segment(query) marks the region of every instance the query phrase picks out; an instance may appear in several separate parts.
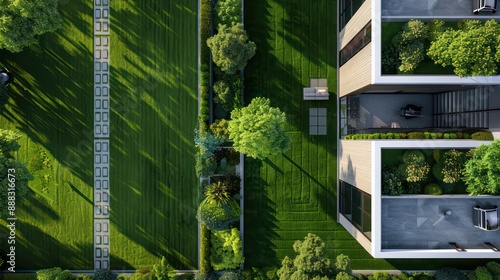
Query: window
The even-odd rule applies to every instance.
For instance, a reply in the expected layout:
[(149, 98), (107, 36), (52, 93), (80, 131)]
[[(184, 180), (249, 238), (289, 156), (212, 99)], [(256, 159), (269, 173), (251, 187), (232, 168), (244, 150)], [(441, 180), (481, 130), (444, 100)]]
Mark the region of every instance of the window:
[(357, 34), (356, 34), (354, 38), (340, 51), (339, 57), (340, 67), (344, 64), (361, 50), (368, 44), (371, 42), (371, 22), (370, 22)]
[(366, 0), (340, 0), (340, 4), (339, 21), (340, 30), (342, 30), (352, 17), (365, 1)]
[(343, 181), (340, 181), (340, 213), (347, 219), (359, 230), (369, 239), (371, 239), (371, 195), (370, 195), (347, 183)]

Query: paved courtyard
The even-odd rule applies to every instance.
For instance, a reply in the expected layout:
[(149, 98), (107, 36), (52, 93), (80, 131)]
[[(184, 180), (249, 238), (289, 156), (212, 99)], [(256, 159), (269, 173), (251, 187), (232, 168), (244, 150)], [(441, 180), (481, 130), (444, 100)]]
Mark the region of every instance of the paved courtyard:
[[(413, 198), (392, 197), (382, 198), (382, 249), (452, 249), (448, 242), (455, 242), (466, 249), (472, 249), (487, 248), (483, 242), (490, 242), (500, 249), (500, 231), (484, 231), (473, 226), (472, 217), (473, 207), (478, 204), (482, 207), (496, 205), (500, 206), (500, 196), (490, 197), (441, 197)], [(449, 210), (451, 211), (451, 215), (443, 216)]]
[(496, 18), (496, 19), (500, 18), (500, 14), (492, 14), (488, 12), (482, 13), (479, 15), (474, 15), (472, 12), (472, 0), (417, 0), (419, 1), (411, 0), (382, 0), (382, 17), (387, 18), (392, 18), (390, 17), (398, 18), (402, 17), (407, 18), (455, 18), (459, 19), (472, 18)]

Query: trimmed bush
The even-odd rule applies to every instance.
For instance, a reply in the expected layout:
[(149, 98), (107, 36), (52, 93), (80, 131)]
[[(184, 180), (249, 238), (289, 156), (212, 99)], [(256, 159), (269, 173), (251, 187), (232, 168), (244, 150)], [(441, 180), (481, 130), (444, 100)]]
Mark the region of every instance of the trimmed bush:
[(200, 271), (199, 271), (195, 274), (194, 279), (195, 280), (217, 280), (218, 278), (216, 274), (212, 272), (205, 273)]
[(443, 173), (443, 164), (439, 163), (437, 163), (432, 166), (432, 175), (437, 179), (440, 181), (443, 181), (444, 176)]
[(410, 139), (424, 139), (424, 133), (422, 132), (410, 132), (407, 134), (407, 138)]
[(415, 157), (419, 159), (419, 161), (421, 161), (425, 160), (425, 156), (423, 152), (419, 150), (408, 150), (404, 152), (403, 157), (403, 162), (407, 163), (411, 162), (413, 157)]
[(206, 225), (208, 229), (213, 230), (221, 230), (228, 229), (230, 225), (239, 220), (241, 214), (241, 210), (238, 204), (234, 198), (230, 198), (227, 203), (223, 204), (220, 206), (215, 203), (209, 203), (206, 199), (199, 205), (197, 213), (198, 220), (202, 223)]
[(480, 132), (476, 132), (471, 135), (471, 139), (476, 140), (494, 140), (494, 138), (491, 132), (489, 131), (478, 131)]
[(454, 186), (456, 185), (447, 183), (443, 183), (441, 184), (440, 185), (440, 186), (442, 190), (443, 194), (449, 194), (453, 192), (454, 188)]
[(116, 275), (111, 271), (107, 269), (99, 269), (95, 271), (93, 276), (93, 280), (114, 280), (116, 279)]
[(433, 151), (433, 158), (437, 163), (441, 162), (441, 150), (437, 149), (436, 149), (434, 150)]
[(429, 183), (431, 184), (427, 184), (424, 188), (424, 193), (430, 195), (440, 195), (442, 194), (442, 190), (440, 186), (438, 184), (434, 183)]
[(73, 278), (72, 273), (68, 270), (63, 270), (59, 267), (55, 267), (53, 268), (45, 269), (37, 271), (36, 276), (37, 274), (37, 280), (51, 280), (55, 279), (60, 280), (69, 280)]
[(467, 280), (467, 279), (466, 275), (459, 270), (455, 268), (447, 267), (446, 267), (438, 269), (434, 275), (435, 280)]
[(203, 224), (201, 224), (200, 227), (200, 262), (199, 273), (203, 274), (204, 275), (208, 273), (212, 270), (210, 262), (210, 245), (211, 247), (210, 238), (211, 234), (209, 229)]
[[(210, 262), (215, 271), (229, 269), (234, 269), (239, 268), (240, 264), (244, 263), (244, 258), (242, 252), (242, 244), (240, 236), (240, 233), (235, 227), (230, 230), (213, 231), (211, 239)], [(232, 277), (227, 279), (233, 279)]]

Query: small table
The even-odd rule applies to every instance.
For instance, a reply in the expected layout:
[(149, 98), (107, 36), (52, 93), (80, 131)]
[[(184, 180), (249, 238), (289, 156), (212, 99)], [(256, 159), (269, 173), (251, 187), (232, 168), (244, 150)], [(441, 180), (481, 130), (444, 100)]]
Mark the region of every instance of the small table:
[(327, 108), (310, 108), (309, 111), (309, 134), (312, 135), (327, 135)]

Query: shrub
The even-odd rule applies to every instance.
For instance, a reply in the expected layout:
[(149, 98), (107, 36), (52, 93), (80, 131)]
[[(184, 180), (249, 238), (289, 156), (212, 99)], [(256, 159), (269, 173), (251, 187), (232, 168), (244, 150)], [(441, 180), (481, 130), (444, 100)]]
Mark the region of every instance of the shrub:
[(436, 149), (434, 150), (433, 151), (433, 158), (438, 164), (441, 160), (441, 150), (437, 149)]
[(209, 186), (206, 188), (205, 195), (205, 199), (208, 203), (212, 204), (213, 203), (219, 205), (217, 206), (221, 206), (228, 203), (231, 197), (230, 193), (228, 191), (226, 186), (220, 181), (213, 183)]
[(350, 258), (347, 255), (341, 254), (336, 257), (335, 267), (338, 273), (339, 272), (343, 272), (350, 275), (351, 274), (352, 274)]
[(410, 132), (407, 134), (407, 138), (410, 139), (424, 139), (424, 133), (422, 132)]
[(221, 182), (225, 191), (229, 193), (230, 197), (236, 194), (239, 194), (240, 190), (240, 187), (241, 179), (239, 176), (235, 175), (226, 175), (224, 176), (216, 176), (211, 178), (211, 179), (214, 183)]
[(443, 154), (444, 162), (442, 170), (443, 176), (442, 181), (446, 183), (454, 183), (458, 182), (461, 178), (462, 171), (465, 161), (465, 157), (464, 153), (458, 151), (453, 149), (448, 151)]
[(241, 276), (240, 273), (235, 272), (231, 271), (227, 271), (226, 273), (225, 271), (219, 279), (220, 280), (241, 280)]
[(243, 69), (246, 65), (249, 59), (254, 56), (256, 50), (256, 46), (254, 42), (248, 40), (248, 36), (241, 23), (238, 23), (230, 27), (226, 25), (219, 25), (217, 34), (207, 40), (207, 44), (212, 52), (213, 62), (225, 72), (230, 74)]
[(443, 181), (444, 176), (443, 173), (443, 164), (439, 163), (437, 163), (433, 165), (432, 169), (432, 173), (434, 177), (440, 181)]
[(500, 194), (500, 140), (495, 140), (490, 146), (482, 145), (476, 148), (472, 153), (472, 157), (466, 162), (464, 172), (464, 180), (467, 185), (467, 192), (472, 195), (489, 194)]
[(223, 139), (221, 139), (210, 133), (206, 132), (201, 132), (197, 129), (195, 132), (195, 145), (198, 149), (199, 152), (201, 156), (205, 158), (212, 157), (214, 152), (220, 149), (220, 146), (223, 141)]
[(423, 152), (419, 150), (408, 150), (404, 152), (403, 157), (403, 162), (408, 163), (412, 161), (413, 161), (413, 157), (419, 158), (417, 159), (420, 161), (421, 161), (425, 160), (425, 156)]
[(467, 278), (464, 273), (463, 273), (459, 270), (455, 268), (448, 267), (444, 267), (437, 270), (434, 276), (435, 280), (467, 280)]
[(219, 139), (222, 139), (222, 142), (226, 142), (229, 141), (228, 121), (225, 119), (219, 119), (210, 125), (210, 131), (213, 135)]
[(218, 278), (216, 274), (212, 272), (208, 272), (206, 273), (199, 271), (195, 274), (194, 280), (217, 280)]
[(216, 169), (217, 169), (217, 164), (214, 158), (212, 157), (207, 157), (203, 156), (199, 151), (195, 156), (195, 169), (197, 177), (208, 177), (214, 174)]
[(400, 64), (399, 57), (399, 53), (396, 47), (394, 47), (391, 43), (390, 45), (383, 49), (382, 54), (381, 62), (382, 66), (382, 74), (396, 74), (398, 68)]
[(493, 280), (493, 277), (488, 271), (485, 267), (480, 266), (476, 268), (475, 273), (476, 276), (478, 280)]
[(173, 279), (176, 275), (176, 270), (174, 270), (172, 266), (168, 263), (165, 257), (163, 256), (159, 264), (155, 264), (153, 267), (152, 273), (157, 280), (164, 280)]
[(242, 244), (240, 236), (240, 232), (235, 228), (230, 229), (217, 231), (212, 232), (211, 242), (210, 259), (212, 267), (217, 271), (220, 270), (240, 268), (238, 267), (244, 262), (244, 258), (242, 252)]
[(399, 133), (400, 139), (407, 139), (408, 135), (407, 137), (407, 133)]
[(404, 179), (405, 181), (408, 176), (407, 170), (408, 164), (404, 163), (398, 166), (398, 170), (400, 178)]
[(336, 275), (335, 280), (355, 280), (356, 278), (345, 272), (340, 272)]
[(438, 184), (434, 183), (429, 183), (431, 184), (427, 184), (424, 188), (424, 193), (430, 195), (440, 195), (442, 194), (442, 190), (440, 186)]
[(489, 131), (479, 131), (474, 133), (469, 137), (474, 140), (494, 140), (494, 138), (491, 132)]
[(445, 30), (444, 23), (444, 21), (434, 19), (434, 20), (427, 22), (427, 32), (426, 36), (427, 40), (432, 42), (433, 41), (437, 39)]
[(462, 138), (465, 139), (469, 139), (470, 137), (469, 133), (464, 133), (466, 132), (462, 133)]
[(396, 196), (394, 195), (399, 195), (403, 192), (402, 183), (398, 169), (394, 167), (385, 167), (387, 166), (383, 167), (382, 178), (382, 193), (387, 195)]
[(429, 164), (425, 161), (425, 156), (423, 160), (419, 155), (413, 154), (409, 156), (410, 160), (407, 164), (406, 171), (408, 175), (406, 179), (409, 182), (418, 182), (426, 180), (427, 176), (429, 172), (430, 168)]
[(489, 272), (494, 276), (500, 275), (500, 264), (494, 261), (489, 261), (491, 262), (486, 263), (486, 267)]
[(63, 270), (59, 267), (55, 267), (53, 268), (45, 269), (37, 271), (36, 275), (38, 280), (51, 280), (55, 279), (60, 280), (68, 280), (73, 278), (71, 272), (68, 270)]
[(220, 206), (214, 203), (209, 203), (206, 199), (199, 205), (197, 213), (198, 220), (202, 223), (206, 225), (208, 229), (213, 230), (221, 230), (228, 229), (230, 225), (239, 220), (241, 214), (241, 210), (238, 204), (234, 198), (230, 198), (227, 203)]
[(390, 274), (389, 276), (388, 272), (382, 271), (375, 271), (373, 274), (373, 279), (376, 280), (390, 280)]
[(412, 194), (418, 194), (422, 193), (422, 187), (420, 183), (418, 182), (408, 182), (405, 188), (405, 193)]
[(425, 50), (424, 43), (420, 41), (414, 41), (407, 44), (403, 47), (399, 47), (399, 58), (401, 62), (398, 68), (399, 71), (403, 73), (412, 73), (418, 66), (425, 56)]
[(210, 262), (210, 238), (211, 234), (209, 229), (203, 224), (201, 224), (200, 227), (200, 263), (199, 272), (202, 274), (206, 274), (212, 271), (211, 265)]
[(92, 280), (92, 276), (88, 275), (80, 274), (76, 276), (75, 279), (78, 280)]
[(241, 93), (243, 82), (242, 84), (241, 78), (239, 74), (222, 74), (223, 79), (215, 82), (213, 86), (213, 90), (215, 94), (214, 99), (215, 102), (221, 105), (223, 109), (229, 112), (235, 108), (239, 108), (238, 102), (235, 102), (235, 97), (240, 95)]
[(394, 139), (394, 133), (389, 132), (389, 133), (386, 134), (386, 138), (389, 139)]
[(215, 7), (216, 17), (216, 22), (219, 24), (225, 24), (229, 26), (238, 23), (242, 22), (242, 0), (218, 0)]
[(116, 277), (116, 275), (111, 271), (107, 269), (99, 269), (95, 271), (93, 276), (93, 280), (114, 280)]

